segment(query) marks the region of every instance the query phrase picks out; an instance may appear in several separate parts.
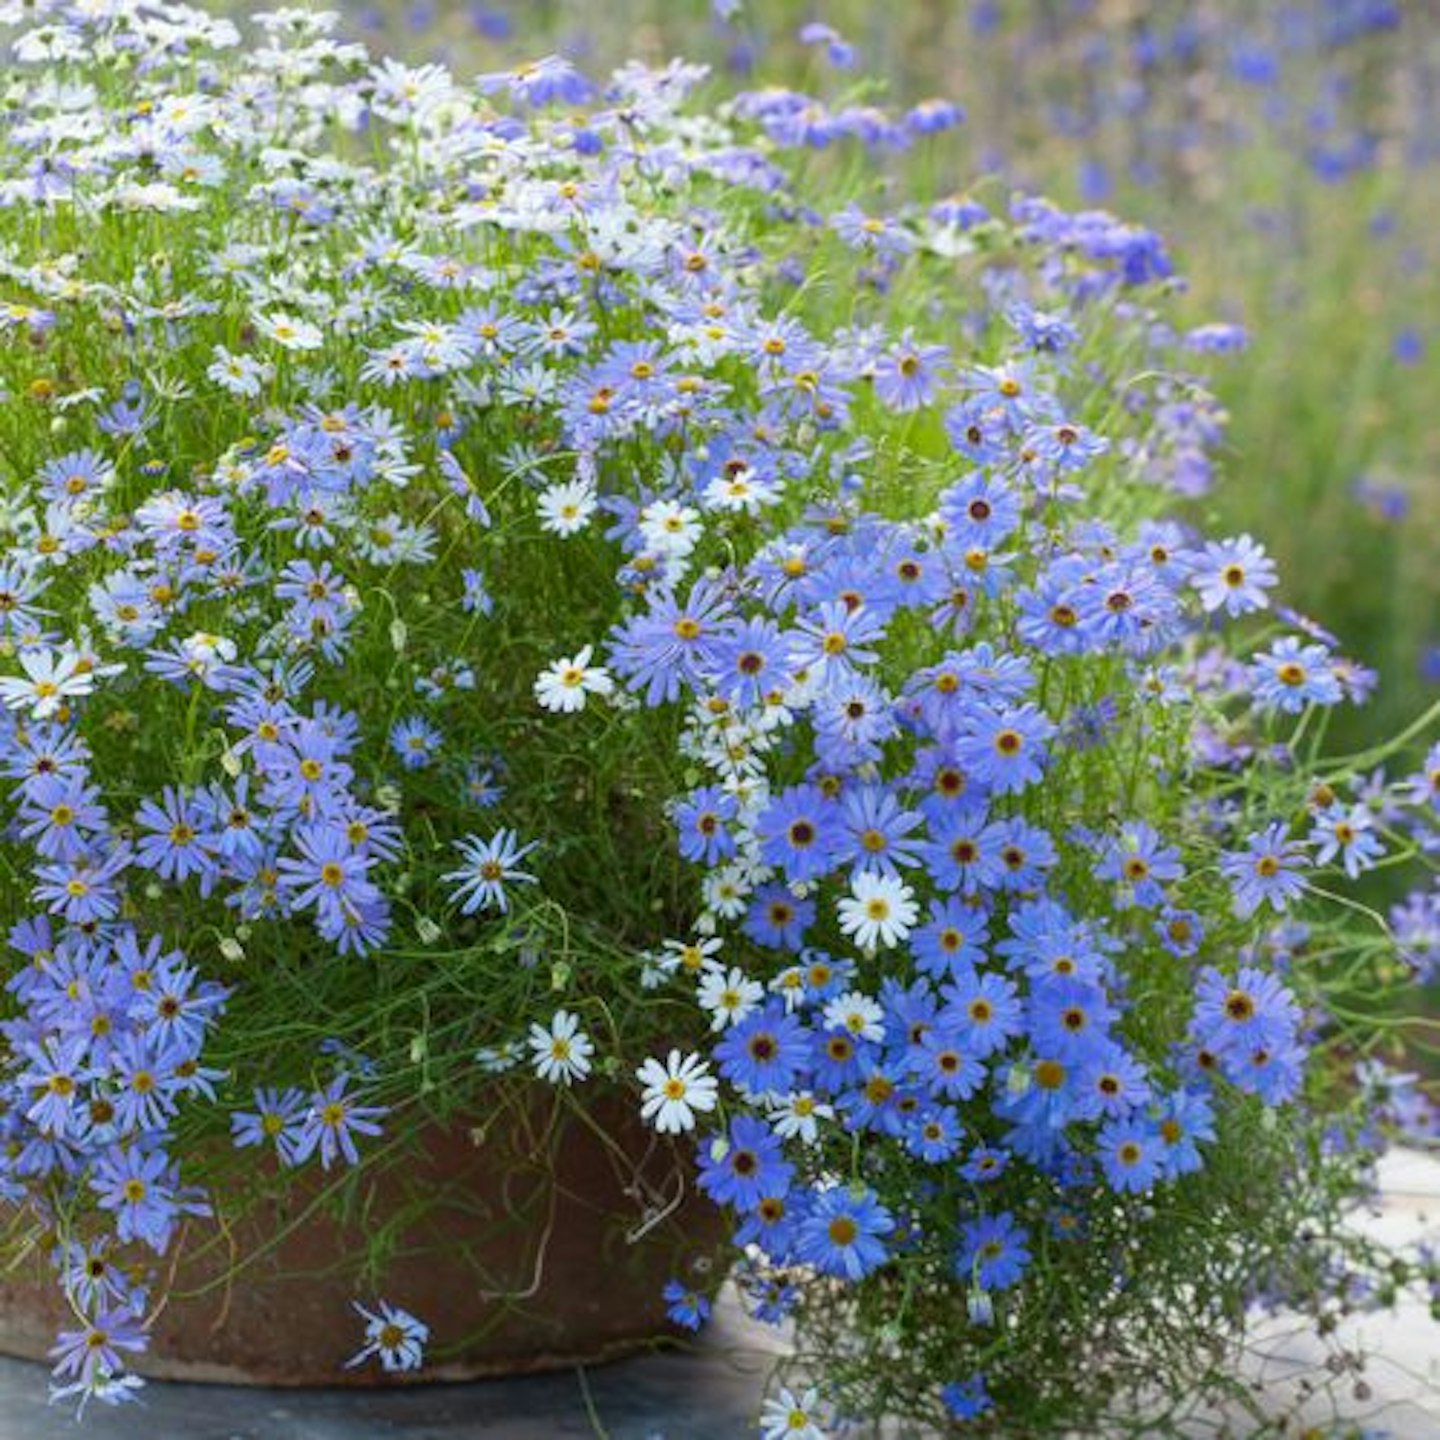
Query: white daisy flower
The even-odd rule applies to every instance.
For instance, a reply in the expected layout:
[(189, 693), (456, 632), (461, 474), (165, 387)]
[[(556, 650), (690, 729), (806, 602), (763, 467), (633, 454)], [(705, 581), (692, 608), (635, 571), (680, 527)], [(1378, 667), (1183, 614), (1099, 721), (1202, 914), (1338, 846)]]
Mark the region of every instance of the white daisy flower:
[(703, 501), (708, 509), (752, 515), (758, 514), (761, 509), (777, 503), (779, 499), (778, 492), (770, 481), (756, 477), (746, 472), (720, 474), (708, 483), (703, 493)]
[(669, 500), (656, 500), (639, 511), (639, 530), (650, 549), (656, 554), (678, 559), (688, 556), (701, 535), (701, 516), (694, 508)]
[(573, 713), (583, 709), (590, 694), (605, 696), (612, 694), (615, 685), (605, 667), (589, 665), (594, 647), (587, 645), (573, 657), (556, 661), (538, 676), (534, 685), (534, 693), (541, 706), (551, 712)]
[(584, 531), (595, 510), (597, 502), (596, 493), (592, 485), (585, 481), (573, 480), (551, 485), (540, 493), (537, 503), (542, 529), (565, 538)]
[(535, 1072), (540, 1079), (568, 1086), (572, 1080), (583, 1080), (590, 1074), (594, 1045), (587, 1035), (579, 1030), (579, 1017), (562, 1008), (553, 1015), (549, 1029), (537, 1023), (532, 1025), (528, 1037)]
[(367, 1321), (364, 1346), (346, 1362), (346, 1369), (358, 1366), (373, 1356), (379, 1358), (385, 1371), (393, 1372), (419, 1369), (423, 1362), (423, 1348), (429, 1337), (428, 1326), (406, 1311), (383, 1300), (379, 1302), (379, 1313), (373, 1312), (356, 1302), (352, 1302), (353, 1307)]
[(707, 872), (702, 882), (702, 899), (706, 909), (725, 919), (734, 920), (740, 918), (745, 912), (753, 886), (741, 868), (734, 864), (728, 864)]
[(834, 998), (825, 1005), (823, 1015), (825, 1027), (832, 1030), (845, 1030), (860, 1039), (878, 1042), (884, 1039), (884, 1008), (873, 999), (859, 992), (851, 991)]
[(360, 372), (361, 379), (370, 383), (379, 383), (388, 387), (407, 381), (416, 374), (416, 365), (411, 351), (404, 344), (397, 344), (383, 350), (371, 350)]
[(515, 1041), (507, 1041), (500, 1045), (482, 1047), (475, 1052), (474, 1059), (478, 1066), (487, 1074), (499, 1074), (512, 1070), (521, 1058)]
[(197, 631), (180, 642), (188, 673), (199, 679), (206, 679), (217, 670), (234, 661), (238, 652), (235, 642), (225, 637)]
[(91, 669), (82, 667), (81, 657), (72, 652), (37, 649), (20, 652), (18, 658), (26, 675), (22, 677), (0, 677), (0, 697), (8, 708), (16, 710), (28, 709), (33, 719), (51, 718), (70, 698), (93, 693), (95, 676)]
[(918, 915), (911, 888), (896, 878), (861, 872), (852, 879), (850, 896), (839, 900), (838, 913), (842, 932), (852, 937), (857, 945), (864, 949), (893, 945), (906, 938)]
[(449, 71), (442, 65), (431, 63), (412, 68), (388, 57), (375, 64), (371, 72), (374, 82), (372, 105), (378, 115), (394, 123), (403, 124), (414, 118), (428, 119), (456, 98), (456, 85)]
[(818, 1392), (812, 1387), (799, 1396), (788, 1388), (782, 1387), (778, 1395), (765, 1401), (760, 1419), (762, 1440), (827, 1440), (826, 1433), (817, 1422)]
[(428, 368), (438, 371), (448, 370), (464, 364), (473, 356), (475, 345), (458, 327), (431, 320), (400, 321), (397, 328), (410, 337), (409, 346), (411, 352), (420, 356)]
[(802, 967), (793, 965), (787, 967), (772, 979), (769, 987), (771, 992), (781, 997), (787, 1013), (793, 1013), (807, 999), (807, 992), (805, 972)]
[(216, 345), (213, 352), (215, 359), (207, 369), (207, 376), (232, 394), (252, 399), (259, 394), (263, 384), (271, 378), (273, 368), (248, 355), (231, 353), (224, 345)]
[(695, 1127), (695, 1112), (711, 1112), (717, 1104), (718, 1083), (709, 1073), (708, 1065), (696, 1054), (683, 1055), (678, 1049), (671, 1049), (664, 1065), (655, 1058), (647, 1059), (635, 1074), (645, 1088), (642, 1097), (641, 1116), (661, 1134), (689, 1131)]
[(784, 1139), (794, 1138), (807, 1145), (815, 1144), (819, 1135), (819, 1121), (834, 1118), (834, 1108), (807, 1091), (798, 1091), (784, 1098), (770, 1111), (769, 1118), (778, 1136)]
[(257, 316), (256, 325), (258, 332), (286, 349), (297, 351), (310, 351), (320, 349), (323, 343), (323, 334), (319, 327), (307, 320), (284, 312), (277, 311)]
[(689, 974), (700, 974), (716, 968), (721, 964), (717, 957), (724, 941), (719, 937), (711, 936), (690, 940), (667, 939), (656, 961), (668, 975), (681, 970)]
[(748, 977), (736, 966), (727, 971), (716, 968), (708, 971), (703, 975), (697, 990), (698, 1004), (711, 1015), (711, 1031), (719, 1031), (742, 1020), (754, 1010), (764, 995), (764, 987), (758, 982)]

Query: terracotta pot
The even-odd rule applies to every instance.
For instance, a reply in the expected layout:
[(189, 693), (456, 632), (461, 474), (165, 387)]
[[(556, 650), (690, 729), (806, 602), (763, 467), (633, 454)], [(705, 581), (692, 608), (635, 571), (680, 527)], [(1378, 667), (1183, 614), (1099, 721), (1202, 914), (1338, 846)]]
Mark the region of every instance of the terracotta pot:
[[(693, 1141), (674, 1146), (641, 1127), (630, 1100), (599, 1099), (580, 1118), (548, 1097), (527, 1101), (492, 1118), (484, 1128), (429, 1129), (402, 1147), (396, 1162), (352, 1172), (309, 1170), (278, 1185), (273, 1170), (256, 1165), (246, 1182), (255, 1210), (231, 1227), (214, 1220), (189, 1220), (157, 1278), (151, 1348), (133, 1367), (145, 1376), (188, 1381), (296, 1386), (457, 1380), (570, 1366), (612, 1358), (674, 1335), (660, 1291), (671, 1276), (702, 1284), (720, 1252), (724, 1233), (719, 1212), (692, 1185)], [(42, 1359), (61, 1324), (73, 1327), (48, 1264), (38, 1251), (0, 1280), (0, 1352)], [(383, 1298), (412, 1312), (431, 1328), (426, 1367), (415, 1375), (388, 1375), (374, 1362), (347, 1371), (343, 1364), (362, 1344), (364, 1323), (350, 1304)], [(378, 1246), (378, 1280), (366, 1272), (367, 1241)]]

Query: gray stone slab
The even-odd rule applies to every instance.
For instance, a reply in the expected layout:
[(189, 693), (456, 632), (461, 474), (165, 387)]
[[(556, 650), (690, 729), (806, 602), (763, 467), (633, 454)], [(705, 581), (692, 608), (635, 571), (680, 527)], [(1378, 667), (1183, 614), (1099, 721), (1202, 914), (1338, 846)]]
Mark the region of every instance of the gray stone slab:
[(0, 1440), (73, 1440), (91, 1433), (99, 1440), (473, 1440), (567, 1440), (571, 1437), (605, 1437), (609, 1440), (735, 1440), (753, 1436), (764, 1381), (782, 1346), (770, 1330), (750, 1324), (732, 1303), (722, 1303), (705, 1335), (683, 1349), (639, 1357), (587, 1370), (473, 1383), (368, 1391), (289, 1391), (152, 1382), (137, 1402), (117, 1408), (93, 1407), (78, 1430), (71, 1413), (48, 1405), (46, 1367), (0, 1356)]
[(587, 1409), (580, 1381), (574, 1374), (377, 1393), (326, 1391), (292, 1394), (179, 1384), (154, 1384), (136, 1403), (117, 1410), (91, 1409), (79, 1430), (70, 1415), (47, 1406), (44, 1367), (0, 1360), (0, 1436), (5, 1440), (72, 1440), (87, 1430), (104, 1440), (400, 1440), (465, 1440), (482, 1435), (524, 1440), (607, 1435), (614, 1440), (732, 1440), (752, 1432), (747, 1422), (752, 1401), (718, 1389), (707, 1379), (696, 1385), (680, 1369), (668, 1375), (636, 1375), (633, 1362), (611, 1367), (626, 1373), (612, 1377), (595, 1371), (587, 1376), (594, 1416)]

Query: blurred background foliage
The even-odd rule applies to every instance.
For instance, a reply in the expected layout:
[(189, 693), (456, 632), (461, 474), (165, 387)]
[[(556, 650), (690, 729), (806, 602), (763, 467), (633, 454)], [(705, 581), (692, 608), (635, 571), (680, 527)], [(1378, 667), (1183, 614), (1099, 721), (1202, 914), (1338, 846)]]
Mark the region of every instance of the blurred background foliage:
[[(1440, 691), (1440, 429), (1435, 418), (1440, 362), (1440, 6), (1427, 0), (1076, 0), (703, 0), (375, 0), (341, 4), (349, 34), (415, 63), (437, 59), (462, 72), (507, 66), (557, 50), (598, 76), (629, 58), (706, 60), (728, 88), (780, 85), (820, 95), (903, 105), (941, 95), (964, 106), (967, 123), (907, 155), (882, 154), (878, 165), (938, 195), (968, 189), (994, 206), (1014, 187), (1044, 193), (1069, 206), (1099, 206), (1161, 231), (1189, 285), (1184, 318), (1243, 323), (1252, 341), (1217, 370), (1217, 390), (1231, 417), (1229, 454), (1220, 485), (1195, 501), (1195, 517), (1222, 530), (1254, 532), (1281, 561), (1286, 601), (1335, 632), (1346, 652), (1381, 671), (1376, 700), (1337, 723), (1334, 742), (1346, 749), (1400, 728)], [(826, 23), (855, 50), (852, 64), (800, 39), (807, 22)]]

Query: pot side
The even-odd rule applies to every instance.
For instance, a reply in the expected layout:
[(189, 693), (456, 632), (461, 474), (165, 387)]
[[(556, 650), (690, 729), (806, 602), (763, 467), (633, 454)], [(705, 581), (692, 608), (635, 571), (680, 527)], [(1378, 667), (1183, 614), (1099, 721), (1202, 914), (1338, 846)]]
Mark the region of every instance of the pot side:
[[(260, 1161), (254, 1207), (232, 1225), (216, 1219), (187, 1219), (152, 1288), (151, 1345), (132, 1367), (148, 1378), (282, 1386), (364, 1386), (462, 1380), (586, 1365), (646, 1348), (676, 1335), (660, 1292), (670, 1277), (703, 1286), (723, 1251), (725, 1229), (719, 1211), (693, 1187), (692, 1145), (671, 1143), (644, 1129), (630, 1104), (599, 1097), (581, 1118), (553, 1101), (507, 1108), (480, 1127), (426, 1127), (395, 1163), (348, 1173), (286, 1172), (284, 1183)], [(0, 1277), (0, 1352), (43, 1360), (58, 1330), (76, 1326), (40, 1246)], [(431, 1329), (424, 1369), (389, 1375), (374, 1360), (350, 1370), (344, 1364), (362, 1344), (364, 1324), (351, 1301), (373, 1306), (380, 1297), (411, 1312)], [(376, 1254), (378, 1281), (367, 1273), (367, 1251)]]

